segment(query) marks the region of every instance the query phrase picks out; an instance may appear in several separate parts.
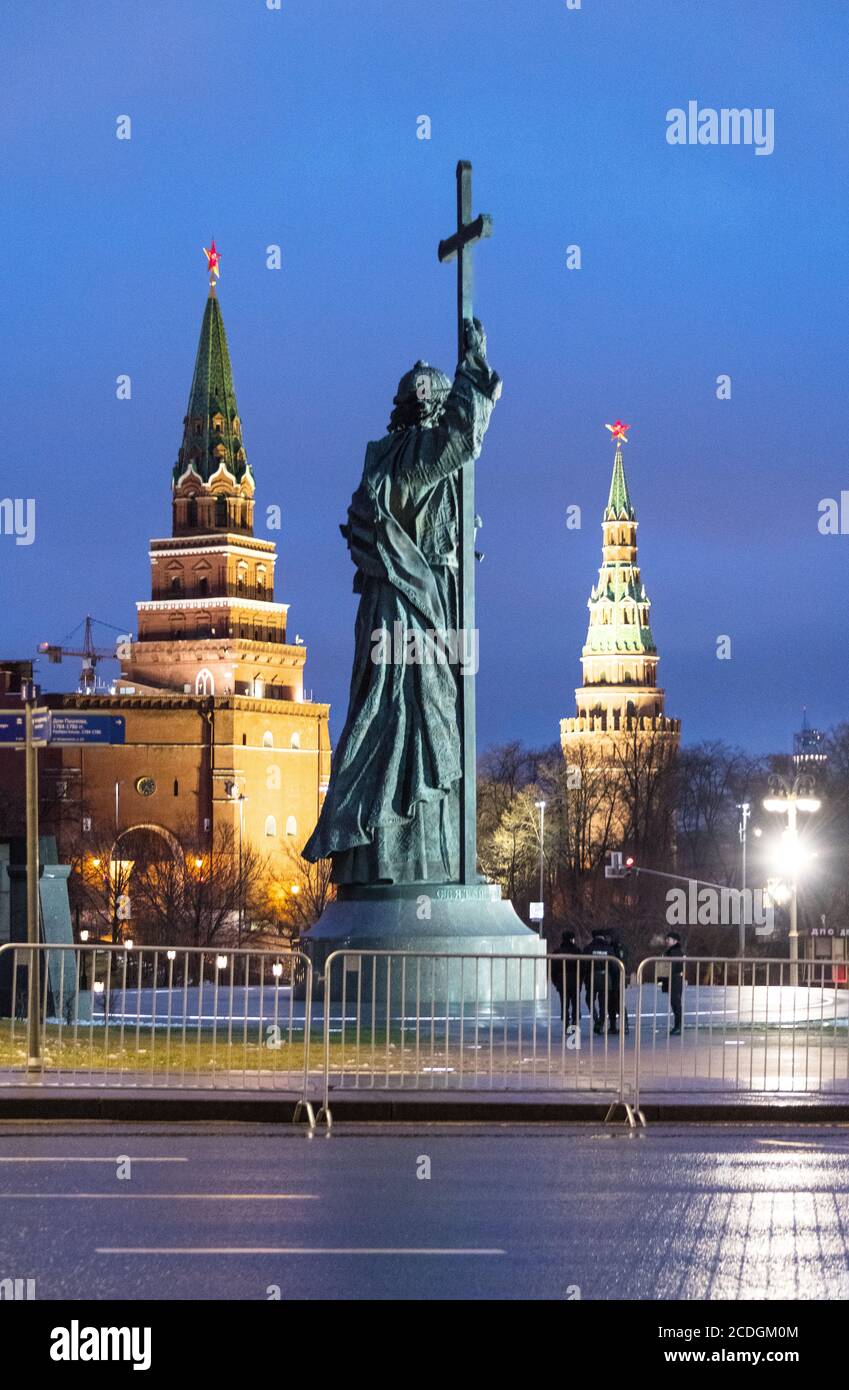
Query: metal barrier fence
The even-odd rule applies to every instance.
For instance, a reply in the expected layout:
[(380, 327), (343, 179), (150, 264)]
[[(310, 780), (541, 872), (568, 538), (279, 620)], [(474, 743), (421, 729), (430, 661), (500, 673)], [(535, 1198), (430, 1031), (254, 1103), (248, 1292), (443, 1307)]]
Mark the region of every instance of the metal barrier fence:
[(331, 1097), (349, 1091), (569, 1093), (579, 1099), (605, 1098), (633, 1121), (642, 1095), (801, 1093), (832, 1096), (849, 1094), (849, 990), (832, 978), (831, 962), (805, 962), (805, 970), (787, 960), (651, 956), (638, 966), (636, 989), (627, 989), (623, 964), (613, 956), (532, 956), (338, 950), (328, 957), (320, 979), (305, 954), (253, 950), (9, 943), (0, 947), (0, 1088), (36, 1083), (59, 1087), (268, 1090), (296, 1095), (296, 1113), (315, 1123), (311, 1096), (322, 1096), (322, 1116), (331, 1124)]
[(427, 952), (347, 951), (343, 949), (328, 955), (323, 975), (324, 1096), (319, 1118), (331, 1124), (331, 1095), (346, 1090), (562, 1091), (607, 1096), (612, 1107), (625, 1103), (625, 969), (615, 957), (432, 954)]
[[(274, 1090), (295, 1092), (312, 1123), (309, 1089), (312, 993), (312, 964), (303, 954), (225, 948), (221, 949), (7, 943), (0, 948), (0, 1086), (40, 1083), (64, 1087)], [(33, 977), (34, 995), (30, 994), (30, 962), (34, 956), (39, 963)], [(320, 1044), (314, 1045), (313, 1066), (321, 1065)]]
[(788, 960), (652, 957), (641, 961), (637, 973), (637, 1018), (634, 1101), (637, 1108), (643, 1092), (711, 1093), (715, 1094), (781, 1092), (835, 1095), (849, 1091), (849, 991), (836, 985), (831, 976), (831, 962), (805, 962), (804, 984), (798, 984), (801, 968)]

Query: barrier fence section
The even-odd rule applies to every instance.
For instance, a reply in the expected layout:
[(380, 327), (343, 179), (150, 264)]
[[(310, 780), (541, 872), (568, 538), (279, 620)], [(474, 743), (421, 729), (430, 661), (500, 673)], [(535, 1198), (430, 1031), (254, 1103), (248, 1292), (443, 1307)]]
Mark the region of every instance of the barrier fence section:
[(613, 956), (334, 951), (319, 978), (306, 954), (251, 949), (7, 943), (0, 947), (0, 1087), (25, 1086), (289, 1091), (312, 1124), (311, 1084), (329, 1124), (331, 1096), (349, 1090), (562, 1093), (624, 1106), (630, 1121), (646, 1095), (802, 1093), (836, 1097), (849, 1093), (849, 990), (832, 976), (831, 962), (655, 956), (640, 962), (635, 990), (627, 990), (623, 964)]
[[(134, 947), (93, 944), (68, 945), (8, 943), (0, 947), (0, 1086), (38, 1083), (60, 1087), (275, 1090), (294, 1092), (312, 1117), (308, 1097), (313, 968), (304, 954), (235, 948)], [(322, 1064), (320, 1042), (313, 1049), (314, 1068)], [(30, 995), (30, 961), (38, 961), (33, 978), (35, 993)], [(37, 1002), (35, 1015), (28, 1002), (33, 996)]]
[(849, 991), (833, 981), (830, 962), (804, 962), (805, 967), (785, 959), (690, 957), (651, 957), (641, 961), (637, 973), (637, 1019), (634, 1106), (646, 1092), (766, 1093), (782, 1092), (836, 1095), (849, 1093)]
[(616, 957), (546, 955), (530, 956), (339, 950), (326, 957), (323, 974), (325, 1083), (324, 1102), (319, 1117), (330, 1123), (331, 1094), (346, 1090), (435, 1090), (570, 1091), (607, 1097), (613, 1105), (625, 1102), (625, 1041), (624, 968)]

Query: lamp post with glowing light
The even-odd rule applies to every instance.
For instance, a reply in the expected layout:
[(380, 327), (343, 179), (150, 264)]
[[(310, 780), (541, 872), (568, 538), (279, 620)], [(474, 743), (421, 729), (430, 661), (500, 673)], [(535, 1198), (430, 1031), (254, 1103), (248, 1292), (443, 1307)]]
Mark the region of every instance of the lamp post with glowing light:
[(117, 944), (120, 937), (118, 898), (119, 898), (119, 876), (118, 843), (120, 836), (120, 789), (122, 784), (122, 780), (116, 779), (114, 783), (115, 838), (110, 855), (110, 876), (113, 887), (112, 918), (112, 938), (113, 944)]
[[(751, 812), (751, 806), (749, 802), (738, 803), (736, 808), (740, 815), (738, 830), (741, 847), (742, 860), (741, 871), (741, 884), (744, 906), (745, 902), (747, 859), (747, 827)], [(739, 937), (739, 952), (741, 959), (745, 957), (745, 905), (740, 914)]]
[(241, 947), (242, 942), (244, 919), (243, 850), (244, 820), (244, 804), (247, 798), (240, 791), (237, 783), (228, 783), (229, 797), (238, 803), (239, 813), (239, 869), (238, 892), (238, 946)]
[(85, 947), (88, 942), (90, 933), (88, 929), (83, 929), (79, 931), (79, 939), (83, 949), (79, 951), (78, 955), (79, 963), (79, 988), (80, 992), (87, 992), (89, 987), (88, 982), (88, 953)]
[(782, 869), (789, 869), (790, 907), (790, 928), (789, 935), (790, 957), (790, 983), (794, 986), (798, 985), (798, 877), (801, 860), (797, 819), (798, 813), (814, 813), (820, 809), (821, 800), (813, 795), (813, 780), (808, 773), (796, 776), (791, 786), (783, 777), (777, 776), (770, 779), (770, 794), (763, 802), (764, 810), (787, 816), (787, 826), (782, 838), (786, 841), (787, 849), (782, 855)]
[[(535, 801), (535, 806), (539, 811), (539, 834), (540, 850), (539, 873), (539, 895), (540, 913), (544, 915), (544, 821), (546, 804), (545, 800)], [(539, 934), (543, 936), (543, 916), (541, 914)]]

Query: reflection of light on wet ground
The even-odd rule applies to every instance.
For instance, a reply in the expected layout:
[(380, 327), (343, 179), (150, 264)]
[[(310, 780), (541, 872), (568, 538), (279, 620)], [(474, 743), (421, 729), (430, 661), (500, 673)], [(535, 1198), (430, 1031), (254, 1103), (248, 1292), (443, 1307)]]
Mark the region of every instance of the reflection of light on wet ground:
[(820, 1149), (822, 1146), (809, 1141), (782, 1139), (776, 1139), (760, 1138), (755, 1141), (761, 1145), (769, 1146), (799, 1148), (816, 1149)]
[(812, 1140), (754, 1137), (755, 1152), (695, 1145), (648, 1183), (643, 1194), (646, 1210), (663, 1208), (663, 1229), (646, 1255), (644, 1270), (657, 1299), (801, 1299), (846, 1298), (849, 1292), (846, 1252), (846, 1236), (849, 1195), (845, 1142), (835, 1149), (835, 1135), (826, 1132)]

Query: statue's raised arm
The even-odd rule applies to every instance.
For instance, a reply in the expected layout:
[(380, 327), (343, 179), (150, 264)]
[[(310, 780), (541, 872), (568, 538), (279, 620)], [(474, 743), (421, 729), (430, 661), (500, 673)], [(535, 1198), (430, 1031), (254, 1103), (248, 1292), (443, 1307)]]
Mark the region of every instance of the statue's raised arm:
[(479, 320), (465, 322), (465, 352), (457, 367), (453, 384), (442, 402), (442, 408), (434, 427), (420, 438), (419, 466), (423, 482), (445, 476), (479, 457), (492, 411), (502, 391), (501, 377), (489, 366), (486, 355), (487, 344), (485, 332)]

